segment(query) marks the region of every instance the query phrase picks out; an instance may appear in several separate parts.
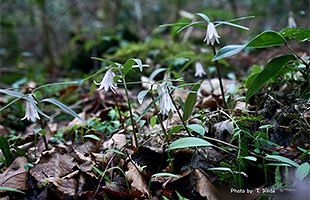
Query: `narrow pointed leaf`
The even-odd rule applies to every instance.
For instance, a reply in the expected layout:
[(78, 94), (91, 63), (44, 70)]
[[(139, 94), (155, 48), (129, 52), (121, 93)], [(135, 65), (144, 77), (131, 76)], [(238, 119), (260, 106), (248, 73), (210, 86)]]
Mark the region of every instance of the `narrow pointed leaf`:
[(93, 139), (97, 141), (100, 141), (100, 138), (98, 136), (91, 134), (87, 135), (82, 136), (85, 138), (89, 138)]
[(182, 23), (178, 23), (164, 24), (159, 26), (159, 28), (169, 27), (173, 27), (177, 26), (178, 27), (188, 25), (189, 23), (184, 22)]
[(11, 90), (5, 89), (0, 89), (0, 93), (7, 94), (7, 95), (19, 98), (23, 98), (26, 96), (22, 93)]
[(176, 32), (179, 33), (185, 29), (191, 26), (192, 26), (200, 24), (205, 23), (205, 21), (195, 21), (197, 22), (193, 22), (186, 25), (181, 28)]
[(149, 78), (151, 81), (154, 80), (155, 77), (160, 73), (167, 70), (166, 68), (159, 68), (155, 70), (154, 70), (151, 74)]
[(185, 138), (181, 138), (171, 143), (168, 148), (170, 150), (183, 148), (198, 147), (209, 147), (214, 146), (214, 145), (202, 139), (195, 137), (183, 137)]
[(213, 58), (212, 61), (214, 61), (219, 60), (224, 58), (229, 57), (238, 53), (242, 51), (246, 46), (247, 45), (229, 45), (227, 46), (226, 46), (220, 49)]
[(193, 131), (203, 136), (204, 136), (205, 132), (205, 131), (204, 127), (198, 124), (191, 124), (186, 126), (188, 127), (188, 128)]
[(216, 26), (223, 25), (221, 24), (227, 25), (241, 29), (245, 30), (249, 30), (250, 29), (246, 27), (241, 25), (225, 21), (217, 21), (213, 23), (218, 23), (214, 26), (218, 27)]
[(101, 61), (105, 63), (106, 63), (111, 66), (117, 67), (119, 66), (115, 63), (107, 59), (95, 57), (91, 57), (91, 59)]
[(25, 194), (25, 192), (19, 190), (14, 188), (8, 187), (0, 187), (0, 191), (15, 192), (23, 194)]
[(295, 173), (296, 178), (297, 178), (302, 181), (305, 177), (307, 177), (310, 171), (310, 166), (308, 162), (304, 162), (306, 163), (301, 164), (297, 169)]
[(268, 155), (267, 154), (266, 159), (271, 160), (269, 159), (274, 160), (276, 160), (281, 162), (284, 163), (288, 164), (297, 168), (298, 166), (299, 168), (299, 164), (298, 164), (290, 159), (282, 156), (276, 155)]
[(261, 33), (252, 39), (246, 46), (246, 47), (253, 48), (262, 48), (274, 46), (282, 45), (286, 43), (286, 40), (278, 33), (274, 31), (266, 31)]
[(185, 120), (186, 121), (189, 117), (193, 111), (195, 105), (197, 100), (197, 92), (200, 87), (200, 83), (195, 85), (194, 85), (191, 90), (192, 92), (188, 94), (187, 98), (184, 105), (183, 116), (183, 120)]
[(2, 152), (5, 159), (5, 165), (8, 166), (13, 162), (14, 158), (12, 153), (10, 149), (9, 143), (8, 143), (7, 139), (1, 136), (0, 137), (0, 148)]
[(144, 99), (148, 92), (148, 90), (143, 90), (139, 92), (137, 96), (137, 99), (140, 104), (142, 104)]
[(210, 18), (206, 15), (202, 13), (196, 13), (197, 16), (199, 16), (209, 23), (210, 22)]
[(52, 98), (48, 98), (44, 99), (40, 102), (48, 102), (53, 104), (60, 108), (65, 112), (75, 117), (81, 121), (84, 121), (84, 119), (83, 119), (74, 111), (69, 107), (57, 100)]
[(255, 78), (251, 83), (248, 89), (246, 97), (247, 100), (259, 91), (263, 86), (268, 81), (273, 77), (275, 77), (277, 74), (289, 61), (294, 60), (295, 60), (295, 57), (292, 55), (283, 55), (285, 56), (280, 56), (272, 59), (266, 66)]

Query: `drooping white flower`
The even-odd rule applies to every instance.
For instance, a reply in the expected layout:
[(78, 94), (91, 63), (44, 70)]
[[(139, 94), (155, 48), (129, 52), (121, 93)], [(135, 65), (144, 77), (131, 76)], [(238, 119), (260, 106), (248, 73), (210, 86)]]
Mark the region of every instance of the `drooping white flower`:
[(211, 45), (214, 45), (215, 41), (219, 44), (219, 42), (218, 38), (220, 38), (220, 37), (217, 32), (215, 26), (212, 22), (209, 22), (207, 29), (207, 32), (205, 37), (203, 41), (207, 41), (207, 44), (211, 43)]
[(115, 93), (115, 89), (117, 88), (116, 83), (115, 85), (114, 80), (115, 74), (110, 68), (105, 74), (103, 77), (101, 82), (99, 83), (95, 82), (96, 85), (100, 85), (98, 89), (96, 90), (100, 90), (104, 88), (105, 91), (109, 91), (107, 90), (111, 89), (111, 91)]
[(206, 73), (203, 67), (202, 63), (198, 62), (196, 62), (195, 65), (195, 77), (203, 77), (201, 76), (206, 75)]
[(288, 27), (291, 28), (296, 28), (297, 26), (297, 25), (291, 13), (288, 19)]
[(171, 110), (172, 112), (176, 111), (176, 109), (169, 94), (169, 93), (166, 82), (165, 84), (164, 82), (163, 84), (159, 85), (157, 89), (158, 90), (158, 94), (160, 97), (159, 103), (160, 111), (163, 115), (168, 115)]
[(36, 101), (31, 94), (28, 94), (26, 98), (26, 107), (25, 112), (26, 110), (24, 118), (22, 118), (22, 120), (26, 119), (33, 122), (36, 122), (36, 119), (40, 119), (40, 117), (38, 111), (38, 107), (36, 106), (37, 102)]

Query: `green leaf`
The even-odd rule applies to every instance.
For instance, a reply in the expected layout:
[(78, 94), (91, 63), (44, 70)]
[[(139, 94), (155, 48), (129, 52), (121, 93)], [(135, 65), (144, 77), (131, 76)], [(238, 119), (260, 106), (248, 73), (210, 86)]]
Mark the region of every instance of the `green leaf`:
[(298, 166), (299, 168), (299, 164), (298, 164), (290, 159), (282, 156), (276, 155), (267, 155), (265, 158), (269, 160), (276, 160), (281, 162), (284, 163), (288, 164), (297, 168)]
[(100, 141), (100, 138), (98, 136), (91, 134), (87, 134), (89, 135), (84, 135), (84, 138), (89, 138), (93, 139), (97, 141)]
[(155, 70), (151, 73), (151, 74), (149, 78), (151, 81), (160, 73), (167, 70), (166, 68), (159, 68)]
[(227, 46), (226, 46), (220, 49), (213, 58), (212, 61), (220, 60), (220, 59), (232, 56), (233, 55), (237, 54), (241, 51), (247, 46), (245, 45), (229, 45)]
[(138, 119), (137, 122), (139, 122), (142, 118), (152, 107), (161, 97), (162, 96), (157, 96), (145, 109)]
[(204, 136), (205, 131), (204, 127), (198, 124), (191, 124), (186, 126), (188, 127), (188, 128), (193, 131), (203, 136)]
[(153, 174), (152, 177), (169, 177), (178, 178), (182, 176), (170, 173), (155, 173), (157, 174)]
[(168, 148), (170, 150), (183, 148), (196, 147), (209, 147), (214, 146), (214, 145), (202, 139), (195, 137), (186, 137), (178, 139), (170, 144)]
[(190, 23), (182, 22), (181, 23), (177, 23), (165, 24), (159, 26), (159, 28), (170, 27), (178, 27), (187, 25)]
[(132, 59), (127, 60), (123, 66), (122, 70), (120, 71), (122, 71), (122, 75), (125, 77), (130, 70), (131, 70), (133, 65), (135, 64), (135, 60), (131, 58)]
[(310, 171), (310, 166), (308, 162), (304, 162), (306, 163), (301, 164), (297, 169), (295, 173), (296, 178), (297, 178), (302, 181), (307, 175), (308, 177), (308, 175)]
[(284, 163), (268, 163), (267, 166), (271, 166), (284, 167), (291, 167), (291, 165)]
[(117, 64), (107, 59), (95, 57), (91, 57), (91, 59), (101, 61), (111, 66), (113, 66), (117, 68), (119, 66)]
[(252, 161), (257, 161), (257, 158), (252, 156), (246, 156), (242, 158), (244, 158), (244, 159)]
[(197, 22), (193, 22), (186, 25), (180, 28), (180, 29), (176, 32), (179, 33), (185, 29), (191, 26), (198, 25), (206, 22), (202, 21), (195, 21)]
[(25, 96), (25, 94), (11, 90), (5, 89), (0, 89), (0, 93), (7, 94), (7, 95), (19, 98), (24, 98)]
[(0, 148), (2, 152), (5, 159), (5, 165), (8, 166), (13, 162), (14, 158), (10, 149), (9, 143), (8, 143), (7, 139), (1, 136), (0, 137)]
[(274, 31), (264, 31), (251, 40), (246, 46), (246, 47), (255, 48), (263, 48), (268, 47), (281, 45), (286, 43), (286, 40), (278, 33)]
[(295, 59), (296, 58), (292, 55), (283, 55), (285, 56), (281, 56), (273, 58), (266, 66), (255, 78), (251, 83), (248, 89), (246, 97), (247, 101), (251, 97), (262, 88), (264, 84), (272, 78), (276, 76), (277, 74), (281, 69), (283, 67), (290, 61)]
[(286, 40), (278, 33), (274, 31), (266, 31), (261, 33), (248, 42), (247, 44), (243, 45), (229, 45), (224, 47), (219, 50), (213, 58), (212, 61), (214, 61), (234, 55), (240, 52), (245, 48), (247, 47), (252, 48), (262, 48), (274, 46), (282, 45), (286, 43)]
[(309, 41), (310, 39), (310, 31), (309, 29), (301, 28), (286, 28), (284, 29), (283, 29), (279, 32), (282, 36), (291, 40), (296, 40), (300, 42), (305, 41)]
[(202, 13), (195, 13), (195, 15), (199, 16), (209, 23), (210, 22), (210, 18), (206, 15)]
[(255, 16), (245, 16), (243, 17), (237, 18), (229, 20), (226, 21), (230, 22), (241, 21), (242, 20), (255, 18)]
[(0, 187), (0, 191), (2, 191), (15, 192), (25, 194), (25, 192), (19, 190), (14, 188), (6, 187)]
[(155, 115), (151, 117), (150, 122), (150, 126), (153, 127), (156, 125), (157, 120), (157, 116)]
[(126, 61), (126, 62), (123, 66), (122, 71), (122, 75), (124, 76), (128, 75), (127, 74), (132, 68), (134, 64), (137, 64), (139, 69), (140, 69), (141, 72), (143, 68), (143, 66), (141, 60), (139, 59), (130, 58), (130, 59)]
[(182, 125), (177, 125), (173, 127), (168, 131), (169, 136), (170, 135), (176, 133), (183, 129), (185, 127)]
[(194, 107), (196, 103), (197, 97), (197, 92), (200, 87), (200, 85), (201, 83), (197, 84), (195, 84), (192, 88), (191, 90), (192, 92), (188, 94), (187, 98), (184, 105), (183, 116), (183, 120), (186, 121), (189, 117), (193, 111)]
[(137, 96), (137, 99), (140, 104), (142, 104), (144, 99), (148, 92), (148, 90), (143, 90), (139, 92)]
[(84, 119), (83, 119), (74, 111), (69, 107), (57, 100), (52, 98), (47, 98), (45, 99), (44, 99), (40, 102), (48, 102), (53, 104), (57, 106), (63, 110), (65, 112), (73, 116), (83, 122), (84, 122)]
[(226, 167), (215, 167), (213, 168), (208, 168), (208, 170), (213, 171), (221, 171), (233, 173), (233, 172), (230, 168)]
[(250, 29), (246, 27), (241, 25), (225, 21), (217, 21), (213, 23), (216, 23), (215, 27), (216, 25), (216, 27), (222, 25), (222, 24), (227, 25), (241, 29), (245, 30), (249, 30)]
[(143, 70), (143, 65), (140, 59), (133, 59), (136, 63), (138, 67), (140, 70), (141, 73)]

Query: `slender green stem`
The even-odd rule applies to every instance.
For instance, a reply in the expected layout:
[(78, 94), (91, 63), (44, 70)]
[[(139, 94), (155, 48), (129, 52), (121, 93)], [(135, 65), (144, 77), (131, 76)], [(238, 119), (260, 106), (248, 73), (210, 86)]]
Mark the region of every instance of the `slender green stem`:
[(127, 85), (126, 82), (124, 75), (123, 75), (121, 70), (119, 70), (120, 74), (121, 74), (122, 80), (124, 84), (125, 94), (126, 94), (127, 102), (129, 110), (131, 120), (133, 131), (133, 136), (135, 145), (138, 147), (138, 142), (136, 132), (137, 134), (135, 124), (133, 116), (132, 109), (129, 96), (128, 91)]
[(309, 88), (310, 86), (310, 66), (309, 66), (310, 64), (308, 63), (300, 56), (298, 54), (292, 47), (287, 44), (289, 43), (285, 43), (286, 47), (302, 62), (306, 67), (306, 71), (304, 75), (307, 82), (307, 86), (308, 84), (307, 88)]
[(62, 85), (74, 84), (78, 84), (80, 82), (78, 81), (67, 81), (69, 82), (65, 82), (51, 83), (43, 85), (40, 86), (34, 89), (31, 94), (33, 94), (37, 91), (43, 88), (51, 86)]
[[(167, 137), (167, 132), (165, 128), (162, 120), (157, 107), (155, 103), (154, 106), (154, 108), (159, 122), (164, 133), (165, 137)], [(151, 98), (153, 102), (154, 100), (153, 91), (152, 91), (154, 83), (153, 85), (152, 83), (150, 91), (151, 95)]]
[[(223, 86), (221, 75), (221, 73), (218, 61), (216, 59), (215, 64), (217, 71), (217, 73), (220, 85), (221, 93), (224, 105), (224, 108), (227, 109), (228, 107), (226, 102), (225, 95), (224, 91)], [(214, 56), (216, 55), (216, 50), (214, 46), (212, 44), (212, 48)]]
[(116, 94), (112, 92), (113, 94), (113, 95), (115, 102), (116, 106), (119, 116), (119, 117), (123, 130), (125, 130), (125, 128), (123, 116), (122, 116), (120, 107), (116, 97)]
[(17, 98), (12, 101), (0, 109), (0, 112), (4, 110), (14, 103), (21, 99), (22, 99), (22, 97), (18, 97), (20, 98)]
[(173, 104), (176, 109), (178, 115), (185, 129), (189, 136), (193, 136), (192, 135), (189, 130), (188, 127), (187, 127), (185, 122), (181, 114), (175, 101), (173, 97), (172, 96), (171, 92), (170, 92), (169, 88), (167, 88), (168, 92), (169, 95)]

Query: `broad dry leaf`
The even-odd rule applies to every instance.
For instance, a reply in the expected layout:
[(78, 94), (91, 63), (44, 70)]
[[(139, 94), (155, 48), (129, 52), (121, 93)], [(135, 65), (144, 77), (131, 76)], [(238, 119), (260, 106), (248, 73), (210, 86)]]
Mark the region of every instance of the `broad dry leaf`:
[(238, 110), (246, 110), (246, 103), (241, 101), (237, 101), (236, 106), (235, 104), (235, 109)]
[(76, 194), (77, 189), (78, 185), (78, 180), (76, 176), (78, 175), (79, 171), (77, 170), (69, 174), (64, 177), (60, 178), (61, 177), (55, 177), (48, 179), (47, 180), (52, 183), (56, 186), (56, 188), (60, 193), (59, 195), (65, 194), (71, 196), (75, 196)]
[(194, 174), (195, 172), (196, 180), (196, 190), (202, 197), (206, 197), (209, 200), (220, 200), (219, 196), (219, 192), (208, 179), (199, 169), (195, 169)]
[(127, 179), (131, 184), (132, 189), (133, 189), (141, 193), (141, 197), (149, 197), (150, 195), (150, 193), (147, 187), (147, 185), (144, 179), (139, 171), (134, 165), (132, 162), (130, 162), (127, 164), (128, 170), (129, 171), (125, 172), (125, 175)]
[[(219, 82), (218, 78), (214, 78), (212, 79), (203, 81), (200, 88), (198, 92), (198, 94), (204, 94), (202, 95), (207, 96), (210, 94), (217, 95), (221, 95), (220, 83)], [(224, 92), (225, 94), (230, 93), (232, 93), (234, 89), (238, 84), (238, 82), (234, 80), (224, 79), (222, 79), (223, 86)]]
[(46, 154), (41, 157), (38, 163), (30, 170), (30, 174), (34, 176), (36, 180), (40, 182), (41, 181), (46, 178), (55, 177), (62, 177), (71, 172), (72, 168), (77, 164), (74, 160), (74, 158), (68, 154), (62, 155), (56, 152), (54, 152), (50, 154)]
[(234, 126), (232, 121), (230, 120), (224, 120), (226, 121), (219, 122), (215, 124), (214, 125), (215, 129), (216, 127), (216, 132), (221, 135), (225, 130), (230, 134), (234, 133), (233, 132)]
[[(5, 187), (14, 188), (20, 190), (25, 190), (27, 187), (27, 172), (24, 167), (24, 166), (27, 162), (27, 159), (24, 157), (17, 157), (12, 163), (1, 175), (0, 173), (0, 187)], [(1, 189), (0, 191), (1, 193)]]
[(106, 149), (114, 148), (121, 149), (127, 144), (126, 136), (123, 134), (114, 134), (111, 139), (110, 139), (107, 141), (103, 143), (103, 148)]

